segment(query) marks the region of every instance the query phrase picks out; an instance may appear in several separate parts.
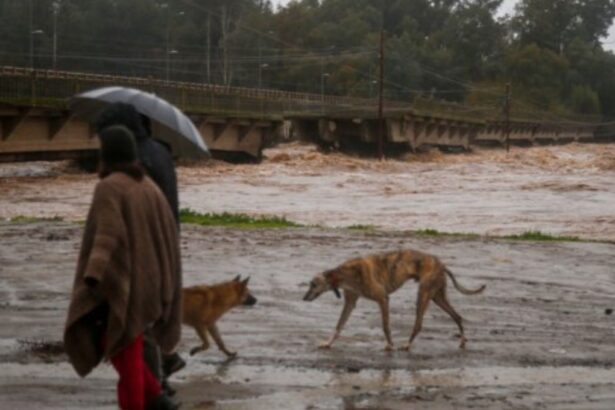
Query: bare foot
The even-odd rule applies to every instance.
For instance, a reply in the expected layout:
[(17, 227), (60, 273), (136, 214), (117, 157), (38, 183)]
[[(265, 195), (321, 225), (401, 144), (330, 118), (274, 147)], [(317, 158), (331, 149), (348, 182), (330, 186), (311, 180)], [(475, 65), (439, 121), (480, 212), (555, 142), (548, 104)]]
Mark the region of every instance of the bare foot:
[(412, 344), (406, 344), (402, 346), (398, 349), (401, 351), (406, 351), (406, 352), (410, 351), (411, 345)]
[(388, 352), (394, 351), (395, 350), (395, 346), (393, 344), (387, 343), (384, 350)]
[(324, 342), (320, 344), (319, 344), (318, 348), (321, 349), (330, 349), (331, 347), (331, 343), (327, 341), (328, 342)]
[(228, 351), (224, 351), (225, 354), (230, 358), (235, 358), (237, 354), (237, 352)]

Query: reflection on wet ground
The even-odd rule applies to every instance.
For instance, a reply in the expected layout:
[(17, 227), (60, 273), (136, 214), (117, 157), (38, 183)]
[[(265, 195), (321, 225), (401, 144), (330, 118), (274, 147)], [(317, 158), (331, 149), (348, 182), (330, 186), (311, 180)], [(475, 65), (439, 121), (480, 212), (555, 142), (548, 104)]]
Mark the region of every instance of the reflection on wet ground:
[[(182, 228), (185, 285), (219, 282), (239, 274), (251, 276), (250, 288), (260, 301), (253, 308), (236, 308), (218, 322), (226, 344), (240, 355), (230, 362), (215, 348), (191, 357), (186, 354), (198, 341), (193, 329), (184, 328), (179, 349), (189, 366), (172, 379), (187, 409), (516, 409), (523, 408), (610, 409), (615, 399), (615, 347), (613, 343), (612, 289), (615, 284), (612, 267), (615, 245), (594, 243), (538, 243), (485, 239), (427, 238), (392, 232), (363, 232), (309, 228), (278, 230), (242, 230), (188, 226)], [(82, 227), (65, 221), (28, 223), (0, 223), (0, 361), (0, 393), (3, 405), (21, 410), (40, 409), (115, 408), (115, 374), (106, 364), (84, 380), (79, 380), (55, 346), (60, 339)], [(466, 350), (459, 350), (455, 325), (435, 305), (428, 308), (423, 330), (411, 352), (385, 353), (378, 306), (369, 301), (361, 300), (336, 346), (330, 351), (317, 350), (317, 344), (331, 334), (342, 304), (330, 293), (309, 304), (300, 299), (312, 274), (356, 255), (406, 247), (417, 248), (440, 256), (468, 288), (486, 282), (487, 290), (481, 296), (464, 296), (450, 289), (451, 304), (464, 316), (469, 343)], [(391, 324), (395, 343), (406, 341), (413, 321), (416, 284), (408, 283), (391, 297)]]

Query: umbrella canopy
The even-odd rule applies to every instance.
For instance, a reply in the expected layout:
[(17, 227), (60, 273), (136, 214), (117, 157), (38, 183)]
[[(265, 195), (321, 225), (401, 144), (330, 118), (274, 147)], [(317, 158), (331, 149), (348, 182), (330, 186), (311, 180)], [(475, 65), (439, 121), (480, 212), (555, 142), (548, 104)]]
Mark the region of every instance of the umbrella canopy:
[(192, 121), (176, 107), (167, 101), (153, 94), (136, 89), (135, 88), (117, 87), (105, 87), (92, 90), (73, 96), (69, 102), (69, 109), (78, 116), (89, 121), (94, 121), (108, 104), (120, 102), (133, 105), (138, 112), (148, 117), (152, 122), (152, 131), (154, 137), (161, 140), (170, 146), (174, 156), (185, 158), (197, 159), (210, 156), (208, 149)]

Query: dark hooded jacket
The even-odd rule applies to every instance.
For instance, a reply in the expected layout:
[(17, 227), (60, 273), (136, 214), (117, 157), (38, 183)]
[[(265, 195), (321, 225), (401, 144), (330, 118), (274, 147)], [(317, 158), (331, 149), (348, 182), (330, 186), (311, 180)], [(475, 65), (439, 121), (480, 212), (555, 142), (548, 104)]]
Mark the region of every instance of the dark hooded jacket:
[(117, 125), (122, 125), (128, 128), (134, 135), (136, 139), (139, 159), (148, 174), (164, 194), (170, 206), (176, 221), (179, 226), (179, 208), (177, 182), (175, 167), (171, 153), (167, 147), (151, 137), (149, 126), (149, 120), (141, 116), (132, 105), (123, 103), (115, 103), (108, 106), (100, 115), (96, 122), (95, 126), (97, 133), (110, 126)]

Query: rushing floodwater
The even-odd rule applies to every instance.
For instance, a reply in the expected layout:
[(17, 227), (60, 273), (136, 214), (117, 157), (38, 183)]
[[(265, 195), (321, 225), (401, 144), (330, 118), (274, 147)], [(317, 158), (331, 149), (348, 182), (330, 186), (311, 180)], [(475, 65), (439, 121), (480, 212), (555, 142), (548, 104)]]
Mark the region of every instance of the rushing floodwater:
[[(371, 159), (361, 159), (339, 154), (321, 154), (310, 145), (290, 144), (266, 152), (267, 159), (260, 165), (232, 165), (214, 161), (206, 165), (179, 168), (181, 205), (202, 212), (235, 212), (278, 215), (303, 223), (329, 226), (370, 225), (396, 230), (435, 229), (448, 232), (472, 232), (500, 235), (534, 230), (563, 235), (574, 235), (590, 238), (615, 239), (615, 217), (611, 208), (615, 200), (615, 146), (578, 144), (545, 147), (515, 148), (507, 155), (502, 149), (480, 150), (470, 154), (446, 155), (435, 153), (382, 162)], [(0, 164), (0, 217), (29, 216), (60, 216), (75, 219), (84, 219), (96, 177), (71, 171), (65, 163)]]

